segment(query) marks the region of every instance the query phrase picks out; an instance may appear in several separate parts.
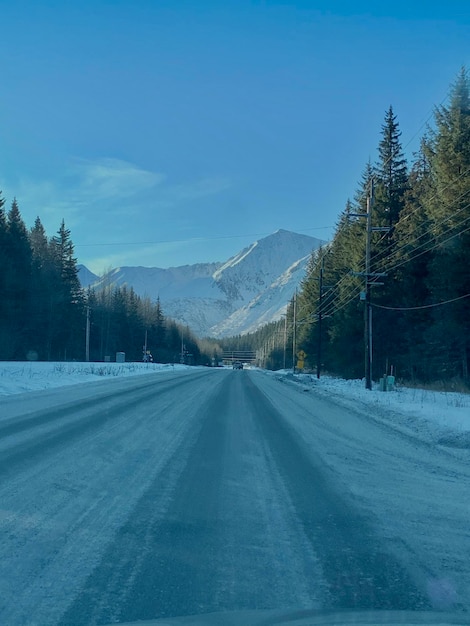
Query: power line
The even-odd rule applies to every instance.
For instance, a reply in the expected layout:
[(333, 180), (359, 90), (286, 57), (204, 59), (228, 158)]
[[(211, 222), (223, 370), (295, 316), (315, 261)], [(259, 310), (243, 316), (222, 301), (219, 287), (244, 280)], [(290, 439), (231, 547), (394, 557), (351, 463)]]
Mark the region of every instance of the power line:
[[(108, 242), (80, 243), (74, 245), (74, 247), (90, 247), (113, 246), (153, 245), (158, 245), (170, 243), (185, 243), (202, 242), (219, 240), (245, 238), (248, 237), (264, 237), (273, 234), (272, 232), (264, 232), (262, 233), (251, 233), (232, 235), (217, 235), (209, 237), (198, 237), (175, 239), (170, 239), (150, 241), (130, 241)], [(305, 233), (313, 231), (330, 229), (333, 226), (324, 226), (320, 227), (314, 227), (294, 231), (297, 233)]]
[[(333, 301), (328, 310), (324, 312), (325, 317), (333, 315), (351, 303), (358, 296), (362, 289), (358, 288), (343, 297), (343, 302), (337, 307)], [(431, 248), (423, 250), (418, 254), (405, 260), (388, 270), (390, 271), (415, 259), (423, 255), (444, 244), (458, 236), (467, 232), (470, 231), (470, 225), (467, 228), (457, 233), (455, 233), (444, 240), (436, 243)], [(465, 220), (465, 221), (469, 221), (470, 217)], [(347, 298), (349, 294), (351, 297)]]
[[(385, 271), (390, 271), (434, 249), (466, 231), (467, 229), (454, 234), (443, 241), (436, 241), (436, 236), (432, 237), (436, 243), (427, 250), (423, 250), (420, 254), (411, 256), (392, 266), (386, 264), (387, 260), (391, 260), (396, 253), (402, 250), (412, 242), (415, 243), (424, 236), (430, 235), (435, 227), (441, 226), (468, 208), (470, 204), (467, 204), (456, 212), (437, 222), (432, 223), (431, 227), (413, 240), (412, 237), (404, 238), (403, 242), (393, 250), (393, 254), (389, 254), (384, 258), (380, 259), (380, 265), (376, 265), (373, 269), (382, 269)], [(464, 175), (470, 172), (470, 167), (446, 186), (444, 190), (459, 180)], [(345, 274), (340, 279), (334, 287), (336, 290), (346, 280), (349, 275)], [(342, 300), (348, 300), (339, 309), (343, 308), (353, 300), (355, 296), (348, 299), (348, 294), (342, 296)], [(453, 229), (462, 227), (470, 218), (466, 218), (457, 224), (453, 226)], [(413, 249), (413, 253), (428, 245), (431, 242), (427, 241), (418, 246)], [(461, 194), (456, 200), (457, 202), (470, 193), (470, 189)], [(424, 208), (421, 206), (407, 216), (408, 217), (417, 210)], [(376, 259), (379, 254), (378, 253), (371, 258)], [(332, 314), (331, 306), (327, 314)], [(441, 237), (448, 233), (442, 233)], [(354, 292), (358, 291), (353, 288)], [(334, 303), (332, 303), (333, 307), (334, 310)], [(381, 240), (386, 236), (384, 235)], [(393, 246), (389, 246), (388, 249)]]
[[(407, 245), (410, 240), (415, 242), (427, 234), (428, 234), (429, 230), (423, 233), (418, 237), (413, 240), (411, 235), (403, 237), (400, 241), (400, 245), (396, 247), (394, 243), (392, 243), (383, 251), (375, 253), (370, 261), (372, 261), (392, 248), (394, 254), (395, 253)], [(413, 210), (405, 215), (400, 217), (398, 221), (394, 224), (393, 229), (408, 219), (418, 211), (425, 209), (425, 207), (421, 204)], [(468, 169), (450, 182), (440, 192), (447, 190), (450, 186), (454, 184), (464, 176), (470, 173), (470, 167)], [(457, 212), (440, 221), (432, 223), (432, 226), (438, 226), (455, 217), (456, 215), (467, 207), (464, 207)], [(468, 189), (455, 199), (455, 203), (470, 193)], [(438, 194), (437, 192), (427, 200), (428, 203), (437, 198)]]
[[(419, 254), (416, 254), (387, 269), (387, 271), (391, 271), (439, 247), (458, 236), (470, 231), (470, 226), (469, 226), (463, 230), (453, 234), (442, 241), (438, 241), (434, 245), (427, 249), (422, 250)], [(342, 296), (342, 302), (338, 305), (332, 302), (328, 310), (323, 314), (330, 316), (339, 311), (352, 302), (360, 293), (361, 289), (357, 288)], [(469, 216), (464, 222), (468, 222), (470, 218)]]
[(470, 293), (462, 296), (458, 297), (445, 301), (437, 303), (413, 307), (392, 307), (371, 303), (371, 306), (377, 308), (395, 311), (406, 311), (419, 310), (437, 307), (445, 305), (470, 297)]
[[(401, 261), (390, 267), (386, 266), (386, 270), (389, 272), (425, 254), (430, 252), (446, 243), (470, 230), (470, 226), (453, 234), (442, 240), (437, 240), (437, 237), (434, 238), (435, 243), (430, 247), (423, 250), (418, 254), (413, 255)], [(413, 249), (413, 252), (415, 252), (426, 246), (430, 242), (426, 242)], [(470, 221), (470, 216), (469, 216), (459, 224), (455, 227), (460, 227)], [(465, 206), (465, 208), (470, 208), (470, 203)]]
[[(434, 237), (434, 243), (432, 246), (428, 247), (431, 242), (428, 241), (422, 244), (413, 250), (413, 253), (423, 248), (418, 254), (413, 254), (409, 257), (391, 266), (385, 266), (384, 269), (389, 272), (441, 246), (455, 238), (469, 231), (470, 231), (470, 225), (466, 228), (454, 233), (443, 239), (438, 239)], [(354, 287), (341, 297), (339, 304), (332, 301), (324, 314), (330, 316), (342, 309), (355, 299), (361, 290), (360, 287)], [(460, 228), (470, 220), (470, 216), (458, 223), (454, 228)], [(349, 275), (344, 275), (337, 284), (338, 285)], [(470, 207), (470, 203), (461, 209), (462, 210)]]

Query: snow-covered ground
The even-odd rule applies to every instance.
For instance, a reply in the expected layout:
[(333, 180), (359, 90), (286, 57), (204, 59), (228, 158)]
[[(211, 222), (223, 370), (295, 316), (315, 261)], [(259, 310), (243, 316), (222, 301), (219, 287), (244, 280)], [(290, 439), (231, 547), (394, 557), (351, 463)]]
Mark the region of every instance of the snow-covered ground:
[(454, 392), (444, 392), (398, 386), (392, 391), (384, 392), (379, 390), (379, 386), (375, 383), (372, 390), (367, 390), (363, 380), (346, 380), (323, 375), (319, 380), (315, 376), (307, 374), (294, 374), (290, 371), (266, 372), (284, 382), (300, 386), (306, 391), (314, 390), (318, 393), (326, 395), (350, 406), (374, 409), (376, 414), (383, 408), (401, 415), (401, 424), (405, 423), (409, 426), (419, 427), (419, 422), (425, 420), (431, 428), (434, 424), (437, 428), (455, 431), (468, 438), (470, 429), (470, 394)]
[(177, 364), (141, 363), (129, 362), (130, 363), (75, 362), (0, 362), (0, 397), (8, 395), (53, 388), (120, 377), (125, 377), (176, 370), (189, 369), (189, 366)]

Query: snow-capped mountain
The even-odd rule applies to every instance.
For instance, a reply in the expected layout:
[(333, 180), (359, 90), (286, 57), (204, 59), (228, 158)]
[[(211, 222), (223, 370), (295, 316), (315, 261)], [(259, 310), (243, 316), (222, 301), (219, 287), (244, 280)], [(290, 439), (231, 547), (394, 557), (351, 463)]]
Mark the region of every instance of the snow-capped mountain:
[(253, 332), (267, 323), (280, 319), (281, 315), (286, 312), (287, 304), (304, 276), (310, 253), (304, 257), (294, 262), (282, 275), (277, 278), (265, 289), (243, 306), (239, 308), (228, 317), (211, 328), (211, 335), (215, 337), (229, 336)]
[[(164, 313), (170, 317), (189, 326), (197, 335), (219, 337), (252, 332), (264, 324), (280, 318), (293, 294), (305, 274), (305, 268), (312, 251), (318, 248), (323, 242), (313, 237), (279, 229), (274, 233), (255, 242), (224, 263), (210, 263), (168, 268), (124, 267), (114, 269), (91, 284), (96, 288), (130, 285), (138, 295), (155, 300), (159, 297)], [(79, 275), (83, 285), (90, 277), (88, 271), (82, 265)]]
[(308, 236), (298, 234), (284, 230), (278, 230), (273, 234), (255, 242), (230, 259), (215, 272), (214, 279), (223, 293), (232, 301), (247, 303), (267, 288), (296, 261), (305, 256), (311, 254), (313, 248), (318, 247), (318, 240)]
[(125, 285), (132, 286), (135, 292), (140, 295), (155, 300), (160, 297), (161, 302), (182, 298), (214, 298), (213, 275), (220, 265), (220, 263), (201, 264), (187, 265), (165, 269), (153, 267), (144, 267), (140, 266), (134, 267), (126, 266), (113, 269), (100, 278), (94, 286), (98, 288), (109, 286), (121, 286)]
[(98, 276), (91, 272), (88, 268), (83, 265), (78, 265), (78, 274), (81, 286), (86, 289), (90, 286), (95, 284), (99, 280)]

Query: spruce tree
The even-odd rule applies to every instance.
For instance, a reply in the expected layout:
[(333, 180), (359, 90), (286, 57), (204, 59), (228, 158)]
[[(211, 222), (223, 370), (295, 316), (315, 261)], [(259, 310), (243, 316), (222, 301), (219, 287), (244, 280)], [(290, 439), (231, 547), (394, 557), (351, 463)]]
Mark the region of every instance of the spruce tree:
[(5, 210), (5, 200), (2, 196), (2, 192), (0, 190), (0, 295), (0, 360), (8, 359), (9, 353), (7, 346), (9, 342), (9, 335), (8, 322), (9, 318), (8, 307), (8, 300), (6, 291), (7, 287), (7, 268), (9, 263), (8, 258), (8, 229), (7, 218)]
[(154, 310), (152, 324), (151, 326), (152, 330), (152, 335), (154, 350), (154, 358), (157, 358), (159, 354), (159, 351), (164, 349), (165, 341), (165, 317), (163, 313), (161, 304), (159, 296), (154, 306)]
[(428, 252), (432, 245), (432, 236), (430, 232), (430, 222), (425, 209), (426, 199), (430, 195), (431, 185), (430, 165), (427, 155), (427, 137), (422, 140), (420, 150), (417, 154), (411, 169), (400, 220), (395, 229), (395, 246), (387, 282), (395, 286), (390, 301), (390, 305), (412, 310), (393, 312), (389, 314), (395, 331), (395, 340), (394, 361), (399, 375), (409, 380), (428, 381), (433, 377), (432, 354), (426, 343), (426, 334), (431, 324), (432, 316), (430, 309), (418, 308), (431, 302), (428, 281), (432, 252)]
[(341, 215), (325, 261), (324, 283), (332, 288), (325, 294), (324, 311), (326, 315), (324, 325), (329, 338), (324, 350), (326, 368), (332, 372), (347, 377), (361, 376), (363, 372), (363, 307), (359, 297), (362, 287), (363, 279), (353, 274), (364, 271), (365, 233), (365, 223), (363, 218), (352, 217), (351, 213), (365, 213), (365, 199), (371, 171), (370, 164), (367, 164), (356, 195), (356, 207), (348, 200), (345, 208)]
[(28, 342), (32, 323), (31, 304), (32, 254), (27, 231), (20, 212), (18, 204), (15, 198), (7, 215), (7, 235), (6, 240), (7, 260), (5, 266), (5, 294), (7, 302), (7, 320), (6, 324), (9, 331), (9, 336), (7, 340), (7, 359), (24, 359), (29, 349)]
[[(436, 129), (431, 138), (429, 156), (433, 186), (433, 195), (428, 199), (426, 207), (435, 244), (427, 283), (434, 301), (447, 301), (470, 294), (470, 106), (469, 83), (466, 71), (463, 67), (451, 89), (449, 105), (438, 107), (435, 116)], [(464, 298), (448, 305), (433, 308), (434, 322), (428, 337), (440, 355), (444, 356), (441, 375), (447, 377), (454, 375), (469, 378), (470, 340), (470, 298)]]
[(70, 231), (65, 227), (65, 223), (62, 219), (61, 225), (56, 235), (51, 238), (50, 245), (53, 273), (51, 277), (51, 286), (53, 290), (54, 309), (53, 314), (56, 321), (55, 325), (57, 332), (52, 339), (55, 358), (61, 359), (84, 358), (85, 314), (84, 297), (78, 276), (77, 262), (74, 256), (74, 248), (70, 235)]
[(374, 177), (376, 181), (374, 211), (375, 225), (392, 227), (398, 220), (404, 204), (404, 197), (407, 187), (407, 166), (400, 140), (401, 132), (391, 105), (386, 113), (384, 123), (382, 127), (382, 138), (378, 146), (379, 159), (374, 169)]
[[(389, 306), (394, 304), (401, 292), (397, 277), (388, 270), (393, 259), (396, 242), (394, 227), (398, 223), (404, 207), (408, 183), (407, 165), (403, 153), (400, 140), (401, 132), (391, 105), (386, 113), (381, 130), (381, 138), (378, 148), (379, 158), (374, 168), (374, 197), (371, 222), (372, 228), (380, 227), (390, 229), (386, 232), (373, 232), (371, 236), (371, 273), (387, 273), (383, 280), (371, 278), (371, 302), (375, 304)], [(384, 374), (388, 374), (392, 366), (396, 368), (397, 352), (397, 343), (400, 339), (397, 324), (397, 316), (386, 309), (374, 308), (372, 312), (373, 324), (373, 376), (377, 378)]]
[(38, 216), (29, 234), (32, 256), (31, 314), (34, 321), (31, 336), (31, 354), (40, 359), (46, 359), (49, 352), (48, 339), (52, 333), (51, 323), (50, 298), (51, 281), (52, 271), (49, 244), (45, 230)]

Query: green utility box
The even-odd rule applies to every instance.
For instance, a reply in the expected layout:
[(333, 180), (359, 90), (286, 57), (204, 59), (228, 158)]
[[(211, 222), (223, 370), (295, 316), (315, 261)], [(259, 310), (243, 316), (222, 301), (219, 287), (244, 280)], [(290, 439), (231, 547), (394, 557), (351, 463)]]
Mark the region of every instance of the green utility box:
[(380, 378), (379, 385), (379, 390), (382, 391), (393, 391), (395, 388), (395, 377), (391, 375), (387, 376), (385, 376)]

